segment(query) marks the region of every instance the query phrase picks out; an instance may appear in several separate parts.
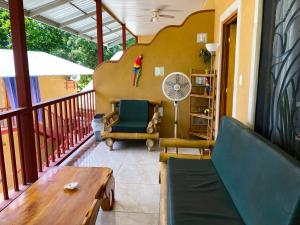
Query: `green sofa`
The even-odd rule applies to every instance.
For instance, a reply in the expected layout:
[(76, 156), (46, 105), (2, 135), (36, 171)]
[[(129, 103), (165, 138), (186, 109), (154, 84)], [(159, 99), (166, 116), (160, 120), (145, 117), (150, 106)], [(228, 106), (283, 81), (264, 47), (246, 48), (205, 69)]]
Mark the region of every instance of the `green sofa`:
[(211, 160), (195, 160), (170, 158), (167, 163), (167, 193), (168, 225), (286, 225), (300, 225), (300, 164), (281, 150), (234, 119), (225, 117), (222, 121), (221, 127), (216, 142)]

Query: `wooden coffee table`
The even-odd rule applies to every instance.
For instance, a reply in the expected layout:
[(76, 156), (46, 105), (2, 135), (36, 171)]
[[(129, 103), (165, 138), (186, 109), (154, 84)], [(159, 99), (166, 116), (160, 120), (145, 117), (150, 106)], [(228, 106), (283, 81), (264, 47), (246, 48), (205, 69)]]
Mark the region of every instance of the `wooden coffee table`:
[[(115, 184), (112, 170), (108, 168), (57, 167), (49, 171), (33, 184), (23, 193), (0, 213), (0, 224), (8, 224), (12, 225), (27, 224), (51, 225), (58, 224), (70, 224), (74, 225), (78, 224), (82, 224), (89, 209), (95, 199), (101, 200), (101, 206), (103, 210), (112, 210), (114, 202), (114, 188)], [(79, 183), (79, 188), (75, 190), (64, 190), (64, 185), (75, 181)]]

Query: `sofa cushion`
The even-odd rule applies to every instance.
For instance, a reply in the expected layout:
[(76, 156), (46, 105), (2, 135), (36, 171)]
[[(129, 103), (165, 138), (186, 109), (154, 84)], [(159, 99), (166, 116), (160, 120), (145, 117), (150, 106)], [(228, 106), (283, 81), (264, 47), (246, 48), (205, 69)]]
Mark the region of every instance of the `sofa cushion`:
[(120, 121), (120, 122), (113, 126), (112, 129), (113, 132), (121, 132), (138, 133), (142, 133), (146, 132), (147, 126), (148, 124), (145, 122), (134, 122)]
[(290, 157), (281, 150), (262, 137), (258, 135), (235, 120), (224, 117), (212, 156), (212, 161), (225, 186), (245, 223), (251, 225), (265, 225), (269, 224), (276, 225), (293, 225), (300, 224), (300, 168), (299, 163)]
[(230, 197), (210, 160), (191, 160), (170, 158), (167, 163), (167, 169), (168, 217), (168, 225), (240, 225), (244, 224), (235, 207)]
[(144, 100), (122, 100), (120, 101), (119, 116), (119, 120), (122, 121), (144, 122), (146, 122), (147, 123), (149, 119), (149, 106), (148, 101)]

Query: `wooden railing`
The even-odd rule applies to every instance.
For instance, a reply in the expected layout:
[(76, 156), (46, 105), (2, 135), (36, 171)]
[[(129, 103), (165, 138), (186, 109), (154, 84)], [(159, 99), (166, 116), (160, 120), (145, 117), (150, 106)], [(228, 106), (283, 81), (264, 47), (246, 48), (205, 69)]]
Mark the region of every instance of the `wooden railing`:
[[(2, 133), (5, 129), (6, 131), (8, 127), (7, 122), (6, 120), (0, 120), (0, 128), (2, 129)], [(6, 107), (0, 107), (0, 113), (6, 112), (11, 110), (9, 109), (11, 108)], [(16, 126), (16, 120), (12, 120), (13, 126)]]
[[(59, 164), (71, 154), (88, 139), (92, 135), (91, 122), (94, 116), (94, 106), (95, 98), (94, 91), (90, 91), (81, 93), (32, 105), (32, 112), (34, 124), (34, 132), (36, 148), (37, 167), (40, 174), (49, 168)], [(0, 122), (4, 121), (7, 128), (7, 134), (0, 136), (0, 162), (1, 182), (0, 193), (2, 192), (4, 200), (12, 199), (18, 191), (20, 192), (26, 184), (26, 173), (24, 167), (24, 153), (22, 147), (21, 138), (23, 134), (19, 131), (20, 123), (20, 116), (27, 109), (22, 108), (14, 110), (10, 110), (5, 112), (0, 112)], [(8, 144), (3, 142), (3, 138), (8, 139)], [(15, 126), (12, 124), (15, 120)], [(2, 128), (0, 126), (0, 134)]]

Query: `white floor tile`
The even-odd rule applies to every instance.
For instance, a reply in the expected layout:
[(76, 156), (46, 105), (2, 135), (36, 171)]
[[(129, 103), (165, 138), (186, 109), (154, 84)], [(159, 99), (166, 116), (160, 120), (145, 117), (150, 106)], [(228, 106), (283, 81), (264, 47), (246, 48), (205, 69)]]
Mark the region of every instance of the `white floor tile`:
[(156, 163), (134, 164), (126, 161), (122, 165), (116, 177), (116, 181), (121, 183), (142, 184), (159, 184), (159, 168), (158, 163)]
[(111, 212), (105, 212), (101, 211), (98, 216), (98, 221), (97, 219), (96, 225), (158, 225), (159, 221), (159, 215), (157, 214), (153, 214), (135, 213), (131, 213)]
[(116, 203), (113, 211), (124, 212), (149, 213), (159, 213), (160, 186), (161, 185), (152, 185), (136, 184), (132, 184), (116, 183)]

